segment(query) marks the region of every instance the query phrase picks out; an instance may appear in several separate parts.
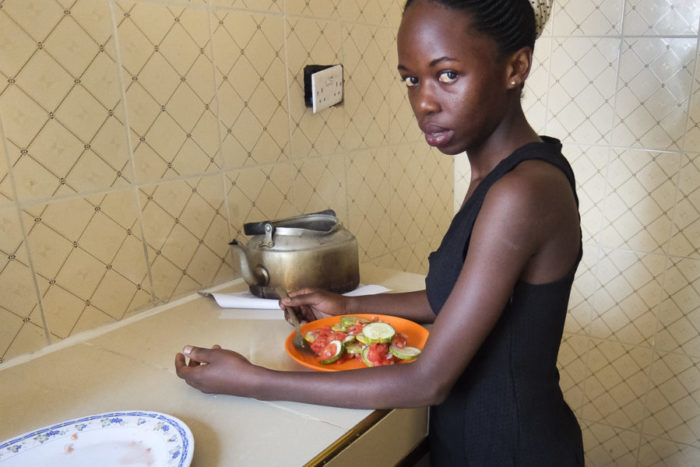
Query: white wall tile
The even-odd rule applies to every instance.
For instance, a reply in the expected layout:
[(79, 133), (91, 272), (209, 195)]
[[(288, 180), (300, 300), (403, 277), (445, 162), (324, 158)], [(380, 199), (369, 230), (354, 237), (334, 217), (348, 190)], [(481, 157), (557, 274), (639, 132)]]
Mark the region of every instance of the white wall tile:
[(639, 147), (664, 150), (679, 150), (686, 128), (687, 111), (691, 88), (693, 67), (696, 54), (696, 39), (676, 38), (630, 38), (623, 41), (616, 101), (616, 118), (612, 141), (614, 145)]

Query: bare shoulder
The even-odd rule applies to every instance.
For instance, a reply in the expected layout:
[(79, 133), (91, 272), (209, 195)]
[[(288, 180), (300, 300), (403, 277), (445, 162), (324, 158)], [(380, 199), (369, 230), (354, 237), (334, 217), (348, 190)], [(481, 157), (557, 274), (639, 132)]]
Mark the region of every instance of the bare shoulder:
[[(487, 195), (485, 205), (497, 205), (501, 209), (510, 207), (522, 210), (529, 214), (539, 213), (547, 217), (557, 213), (563, 214), (567, 211), (577, 211), (573, 190), (565, 174), (558, 168), (547, 162), (535, 160), (524, 161), (504, 176), (492, 186)], [(538, 217), (538, 223), (544, 219)]]
[(522, 278), (531, 282), (540, 282), (559, 277), (568, 271), (578, 255), (580, 236), (580, 221), (573, 190), (565, 174), (558, 168), (546, 162), (540, 161), (527, 161), (522, 163), (495, 183), (487, 194), (477, 222), (481, 234), (499, 236), (503, 242), (522, 252), (527, 258)]

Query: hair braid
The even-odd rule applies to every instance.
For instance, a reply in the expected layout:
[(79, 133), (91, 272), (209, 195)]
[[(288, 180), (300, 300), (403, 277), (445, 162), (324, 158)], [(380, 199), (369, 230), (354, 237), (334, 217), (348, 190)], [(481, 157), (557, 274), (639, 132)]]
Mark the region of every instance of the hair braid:
[[(535, 14), (529, 0), (425, 0), (427, 1), (437, 3), (451, 9), (469, 11), (473, 16), (473, 28), (480, 33), (490, 36), (496, 41), (501, 56), (505, 56), (516, 51), (521, 48), (528, 46), (534, 50), (535, 41), (537, 36)], [(403, 11), (405, 11), (415, 0), (407, 0)]]

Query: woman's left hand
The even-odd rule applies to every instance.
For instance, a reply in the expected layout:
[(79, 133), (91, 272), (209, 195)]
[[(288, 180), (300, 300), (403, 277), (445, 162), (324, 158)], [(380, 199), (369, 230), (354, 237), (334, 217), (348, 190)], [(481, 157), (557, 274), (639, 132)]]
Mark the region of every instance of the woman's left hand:
[(191, 386), (205, 393), (247, 395), (247, 389), (256, 367), (241, 355), (231, 350), (224, 350), (218, 345), (214, 345), (211, 349), (189, 346), (185, 346), (182, 353), (178, 353), (175, 358), (175, 364), (177, 376), (183, 379)]

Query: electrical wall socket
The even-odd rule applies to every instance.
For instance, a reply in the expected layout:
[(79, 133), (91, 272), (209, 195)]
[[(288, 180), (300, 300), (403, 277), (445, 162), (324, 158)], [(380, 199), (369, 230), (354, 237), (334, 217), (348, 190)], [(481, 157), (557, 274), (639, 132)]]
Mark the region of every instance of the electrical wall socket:
[(311, 76), (312, 108), (314, 113), (336, 104), (343, 100), (343, 65), (336, 65), (312, 74)]

